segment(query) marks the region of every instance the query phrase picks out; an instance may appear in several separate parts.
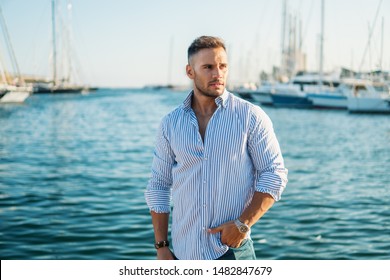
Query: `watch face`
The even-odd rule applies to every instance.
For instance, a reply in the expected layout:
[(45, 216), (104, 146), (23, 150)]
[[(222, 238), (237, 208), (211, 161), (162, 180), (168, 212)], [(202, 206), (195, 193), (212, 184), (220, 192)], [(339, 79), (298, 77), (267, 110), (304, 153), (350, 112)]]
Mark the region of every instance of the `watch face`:
[(244, 225), (242, 225), (239, 227), (239, 231), (243, 233), (249, 232), (247, 231), (250, 229), (247, 229), (249, 228)]
[(250, 230), (249, 226), (248, 226), (245, 224), (241, 222), (238, 219), (234, 221), (234, 222), (238, 229), (241, 233), (246, 233)]

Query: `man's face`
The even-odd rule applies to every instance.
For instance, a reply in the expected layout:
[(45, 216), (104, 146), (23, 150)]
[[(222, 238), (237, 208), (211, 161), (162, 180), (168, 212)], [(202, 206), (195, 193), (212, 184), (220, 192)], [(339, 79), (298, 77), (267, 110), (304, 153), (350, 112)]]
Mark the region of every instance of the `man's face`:
[(227, 56), (226, 51), (222, 48), (215, 48), (213, 49), (203, 49), (191, 57), (186, 69), (187, 71), (187, 76), (194, 81), (194, 87), (202, 94), (206, 96), (215, 98), (223, 94), (225, 89), (228, 71)]

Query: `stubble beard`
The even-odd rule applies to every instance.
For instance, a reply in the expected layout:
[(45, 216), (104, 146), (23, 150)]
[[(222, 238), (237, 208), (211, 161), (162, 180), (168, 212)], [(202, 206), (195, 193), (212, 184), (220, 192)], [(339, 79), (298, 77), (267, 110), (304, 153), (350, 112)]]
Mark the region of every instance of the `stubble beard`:
[(200, 82), (199, 84), (196, 78), (194, 80), (194, 86), (198, 92), (204, 96), (212, 98), (214, 98), (214, 99), (222, 95), (225, 89), (225, 86), (223, 86), (222, 92), (213, 91), (208, 89), (207, 88), (207, 87), (202, 86)]

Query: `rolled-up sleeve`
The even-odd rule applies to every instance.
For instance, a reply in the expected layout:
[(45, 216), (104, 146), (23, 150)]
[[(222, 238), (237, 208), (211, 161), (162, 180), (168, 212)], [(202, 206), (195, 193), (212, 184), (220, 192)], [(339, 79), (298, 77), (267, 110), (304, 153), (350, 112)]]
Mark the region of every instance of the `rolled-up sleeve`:
[(280, 200), (282, 193), (286, 186), (288, 180), (287, 177), (288, 171), (285, 167), (279, 143), (276, 137), (271, 120), (258, 106), (252, 111), (253, 115), (251, 116), (249, 125), (250, 131), (248, 139), (248, 146), (249, 152), (256, 170), (256, 178), (255, 191), (270, 194), (276, 201)]
[(159, 127), (157, 134), (153, 160), (152, 165), (151, 176), (146, 189), (145, 194), (146, 202), (150, 210), (159, 213), (169, 213), (170, 211), (171, 190), (172, 182), (172, 168), (175, 162), (174, 156), (165, 132), (166, 122), (166, 118), (164, 118)]

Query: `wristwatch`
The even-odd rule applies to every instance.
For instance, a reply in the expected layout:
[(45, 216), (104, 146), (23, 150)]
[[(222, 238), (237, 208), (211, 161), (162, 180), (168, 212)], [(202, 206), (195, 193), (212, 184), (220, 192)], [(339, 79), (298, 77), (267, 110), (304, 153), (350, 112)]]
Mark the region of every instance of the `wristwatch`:
[(238, 229), (241, 233), (247, 233), (250, 229), (250, 227), (244, 223), (243, 223), (238, 219), (237, 218), (234, 222)]
[(169, 246), (169, 241), (165, 240), (161, 241), (160, 241), (154, 244), (154, 245), (156, 249), (160, 249), (160, 248)]

